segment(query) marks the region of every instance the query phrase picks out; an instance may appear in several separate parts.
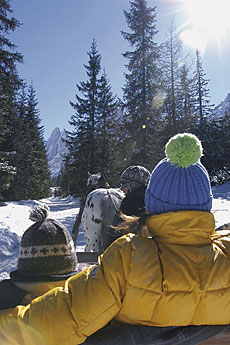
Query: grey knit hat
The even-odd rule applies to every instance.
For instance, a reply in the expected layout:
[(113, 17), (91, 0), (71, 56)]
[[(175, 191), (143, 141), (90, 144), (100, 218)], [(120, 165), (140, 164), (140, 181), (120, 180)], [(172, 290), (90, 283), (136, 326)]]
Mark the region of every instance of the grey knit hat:
[(31, 282), (40, 281), (53, 281), (64, 280), (73, 275), (76, 274), (77, 258), (73, 242), (68, 230), (64, 225), (56, 220), (48, 218), (49, 207), (46, 205), (37, 205), (31, 210), (29, 218), (36, 222), (28, 228), (23, 235), (21, 241), (18, 262), (18, 269), (10, 274), (11, 279), (15, 281)]
[(128, 183), (131, 185), (132, 189), (132, 190), (137, 189), (143, 186), (146, 187), (148, 184), (150, 177), (150, 172), (145, 167), (141, 166), (129, 166), (122, 174), (120, 180), (121, 185)]

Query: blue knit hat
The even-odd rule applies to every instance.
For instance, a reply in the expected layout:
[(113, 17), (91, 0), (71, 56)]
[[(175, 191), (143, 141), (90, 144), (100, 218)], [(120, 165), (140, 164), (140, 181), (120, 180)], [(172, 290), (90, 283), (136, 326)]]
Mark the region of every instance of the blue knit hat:
[(212, 192), (208, 173), (204, 167), (200, 162), (200, 158), (202, 155), (202, 145), (198, 138), (194, 135), (187, 133), (178, 134), (170, 139), (165, 148), (166, 158), (159, 162), (153, 171), (147, 188), (145, 198), (145, 205), (150, 214), (158, 214), (183, 210), (210, 211), (212, 206)]

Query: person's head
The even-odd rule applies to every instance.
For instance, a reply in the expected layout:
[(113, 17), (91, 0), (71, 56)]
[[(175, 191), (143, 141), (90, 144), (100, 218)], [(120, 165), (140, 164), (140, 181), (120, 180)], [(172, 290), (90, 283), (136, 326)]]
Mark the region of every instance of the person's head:
[(145, 167), (141, 166), (130, 166), (123, 172), (120, 178), (121, 189), (122, 189), (125, 194), (126, 195), (133, 191), (142, 187), (147, 187), (149, 180), (150, 176), (150, 172)]
[(77, 261), (77, 257), (72, 239), (67, 229), (63, 224), (56, 220), (48, 218), (49, 207), (46, 205), (37, 205), (30, 211), (30, 219), (35, 222), (35, 223), (28, 228), (23, 235), (21, 240), (19, 254), (17, 270), (10, 273), (11, 279), (16, 282), (42, 282), (65, 280), (76, 273)]
[(159, 162), (158, 164), (152, 172), (145, 196), (145, 204), (147, 209), (150, 214), (159, 214), (169, 212), (188, 210), (205, 211), (210, 211), (212, 206), (212, 192), (208, 173), (200, 161), (202, 154), (202, 145), (198, 138), (194, 135), (186, 133), (176, 135), (169, 140), (165, 148), (166, 158)]

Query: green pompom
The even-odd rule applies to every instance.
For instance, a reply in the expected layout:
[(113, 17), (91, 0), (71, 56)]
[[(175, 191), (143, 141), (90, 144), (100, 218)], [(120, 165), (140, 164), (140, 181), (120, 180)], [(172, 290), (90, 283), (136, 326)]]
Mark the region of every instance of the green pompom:
[(166, 145), (165, 152), (170, 163), (175, 164), (179, 167), (187, 168), (191, 165), (197, 163), (200, 159), (202, 155), (202, 146), (200, 141), (195, 135), (187, 133), (178, 134), (171, 138)]

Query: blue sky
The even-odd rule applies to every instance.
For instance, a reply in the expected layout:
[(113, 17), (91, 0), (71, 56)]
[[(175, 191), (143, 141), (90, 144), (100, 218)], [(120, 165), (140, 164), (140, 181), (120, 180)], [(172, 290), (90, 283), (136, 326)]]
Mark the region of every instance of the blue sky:
[[(114, 94), (122, 97), (122, 87), (124, 83), (125, 60), (121, 54), (129, 48), (120, 33), (121, 30), (128, 30), (125, 21), (123, 10), (129, 10), (129, 0), (10, 0), (13, 14), (23, 25), (10, 35), (11, 40), (18, 46), (18, 51), (24, 55), (24, 64), (18, 66), (20, 76), (29, 83), (33, 82), (39, 104), (40, 116), (45, 129), (44, 136), (46, 140), (55, 127), (70, 129), (68, 121), (73, 113), (73, 108), (69, 105), (69, 101), (74, 101), (77, 90), (76, 86), (79, 82), (88, 79), (83, 64), (88, 64), (88, 54), (93, 38), (96, 39), (99, 52), (102, 56), (102, 65), (109, 77)], [(230, 54), (230, 39), (221, 41), (222, 46), (218, 47), (216, 41), (210, 40), (203, 56), (203, 62), (206, 75), (210, 80), (209, 85), (212, 103), (217, 104), (225, 98), (230, 89), (230, 70), (229, 66)], [(157, 6), (157, 28), (159, 32), (156, 39), (161, 43), (166, 33), (168, 26), (173, 15), (177, 27), (187, 20), (185, 12), (177, 12), (182, 6), (182, 0), (147, 0), (150, 6)]]

